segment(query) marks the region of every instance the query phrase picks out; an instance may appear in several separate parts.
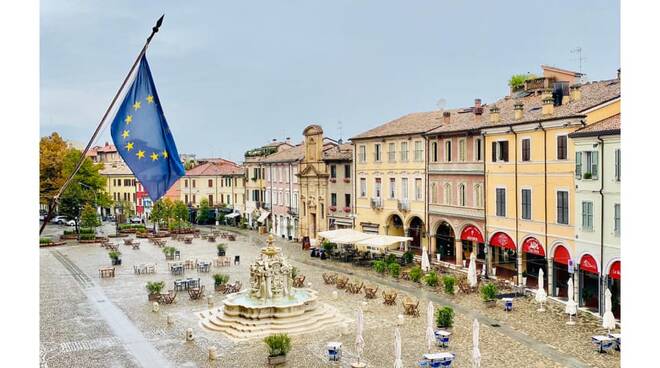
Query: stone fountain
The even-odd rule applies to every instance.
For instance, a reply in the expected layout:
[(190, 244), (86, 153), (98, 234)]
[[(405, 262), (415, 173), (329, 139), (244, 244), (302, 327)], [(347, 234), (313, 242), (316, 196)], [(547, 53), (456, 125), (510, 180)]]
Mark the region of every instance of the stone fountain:
[(250, 289), (228, 295), (221, 307), (200, 313), (202, 327), (221, 332), (231, 338), (240, 340), (263, 337), (275, 333), (283, 333), (294, 334), (315, 331), (341, 321), (335, 309), (318, 301), (318, 292), (308, 288), (293, 288), (292, 267), (281, 253), (281, 249), (274, 246), (272, 236), (269, 236), (267, 247), (262, 248), (258, 257), (250, 266)]

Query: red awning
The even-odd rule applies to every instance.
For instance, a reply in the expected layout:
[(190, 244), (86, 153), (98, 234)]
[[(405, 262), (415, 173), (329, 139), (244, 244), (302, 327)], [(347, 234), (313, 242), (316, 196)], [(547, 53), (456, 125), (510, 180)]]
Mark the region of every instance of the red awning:
[(540, 256), (545, 256), (545, 252), (542, 246), (539, 241), (535, 238), (533, 237), (529, 237), (524, 241), (523, 246), (523, 252), (532, 254)]
[(620, 265), (620, 261), (615, 261), (611, 266), (610, 268), (609, 275), (612, 279), (616, 279), (619, 280), (621, 275)]
[(461, 240), (472, 241), (474, 241), (480, 243), (484, 243), (484, 239), (482, 234), (479, 229), (475, 226), (471, 225), (467, 225), (463, 230), (461, 234)]
[(591, 256), (591, 255), (587, 254), (581, 258), (580, 263), (580, 270), (592, 273), (598, 274), (598, 268), (596, 260)]
[(556, 247), (554, 254), (554, 262), (566, 265), (568, 265), (569, 259), (571, 258), (569, 253), (567, 249), (563, 246), (560, 245)]
[(502, 232), (497, 232), (499, 233), (494, 234), (490, 241), (490, 245), (507, 249), (512, 249), (510, 250), (516, 251), (516, 246), (514, 242), (507, 234)]

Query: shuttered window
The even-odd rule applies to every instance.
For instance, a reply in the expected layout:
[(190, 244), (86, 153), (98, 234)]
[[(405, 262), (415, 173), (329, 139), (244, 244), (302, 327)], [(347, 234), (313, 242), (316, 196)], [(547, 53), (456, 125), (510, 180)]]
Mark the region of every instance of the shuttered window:
[(530, 145), (531, 140), (528, 138), (522, 140), (522, 161), (530, 161), (531, 152), (530, 151)]
[(568, 192), (566, 191), (557, 191), (557, 223), (562, 224), (569, 224), (569, 213)]
[(565, 136), (557, 136), (557, 160), (566, 160), (567, 158), (567, 136), (563, 135)]
[(496, 215), (502, 217), (506, 216), (506, 190), (503, 188), (496, 188)]

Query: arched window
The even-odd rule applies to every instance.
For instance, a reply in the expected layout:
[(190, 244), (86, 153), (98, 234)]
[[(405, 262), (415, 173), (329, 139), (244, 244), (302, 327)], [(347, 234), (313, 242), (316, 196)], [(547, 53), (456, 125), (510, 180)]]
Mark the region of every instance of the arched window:
[(446, 183), (444, 187), (444, 203), (447, 205), (451, 205), (451, 185), (450, 183)]
[(466, 206), (466, 197), (465, 184), (460, 184), (458, 190), (458, 195), (459, 205), (462, 206)]
[(474, 194), (475, 198), (474, 199), (475, 207), (478, 208), (483, 208), (483, 193), (482, 188), (480, 184), (475, 184), (474, 187)]

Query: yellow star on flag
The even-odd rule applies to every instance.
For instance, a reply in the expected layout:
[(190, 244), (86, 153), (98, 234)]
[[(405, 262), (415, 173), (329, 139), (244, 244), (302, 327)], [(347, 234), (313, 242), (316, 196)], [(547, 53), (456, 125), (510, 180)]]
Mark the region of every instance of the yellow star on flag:
[(147, 102), (150, 104), (154, 102), (154, 97), (151, 95), (150, 95), (146, 97)]
[(125, 147), (127, 150), (128, 151), (130, 152), (131, 148), (132, 150), (134, 146), (134, 143), (132, 142), (128, 142), (128, 143)]
[(157, 153), (153, 152), (150, 156), (152, 160), (153, 161), (157, 160), (159, 156)]
[(139, 158), (137, 159), (141, 159), (144, 158), (145, 152), (143, 150), (139, 150), (136, 155)]
[(131, 123), (132, 121), (132, 115), (127, 115), (125, 119), (125, 122), (127, 125)]
[(122, 136), (125, 140), (129, 135), (129, 131), (128, 130), (124, 130), (122, 134)]
[(163, 158), (166, 158), (164, 159), (168, 158), (168, 154), (166, 150), (165, 150), (161, 152), (163, 153), (162, 154)]
[(133, 106), (134, 110), (139, 110), (137, 109), (141, 108), (141, 103), (140, 101), (136, 101), (133, 105), (132, 108)]

